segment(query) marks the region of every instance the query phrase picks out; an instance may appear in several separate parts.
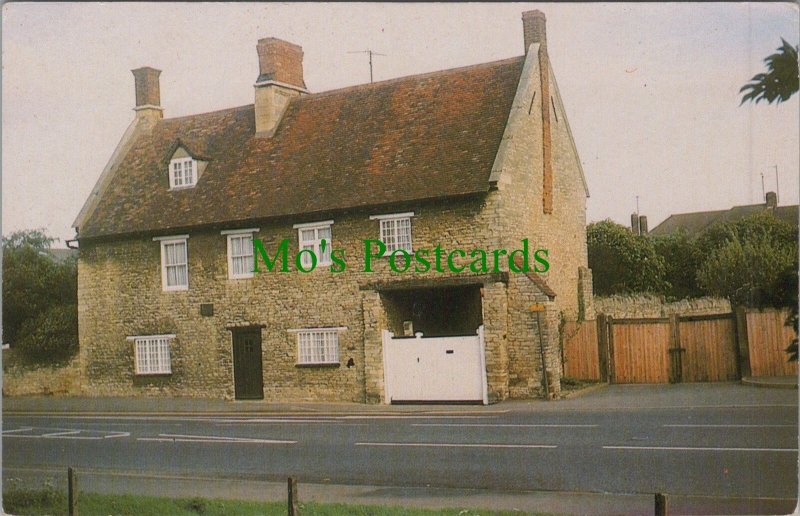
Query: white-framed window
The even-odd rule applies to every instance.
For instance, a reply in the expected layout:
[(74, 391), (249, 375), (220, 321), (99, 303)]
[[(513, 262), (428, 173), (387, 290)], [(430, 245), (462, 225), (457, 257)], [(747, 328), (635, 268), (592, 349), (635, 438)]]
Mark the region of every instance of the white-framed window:
[(339, 332), (346, 328), (315, 328), (313, 329), (290, 330), (297, 333), (298, 359), (298, 364), (339, 364), (339, 351), (338, 338)]
[(176, 337), (173, 333), (168, 335), (156, 335), (128, 337), (129, 340), (134, 342), (134, 351), (135, 375), (171, 374), (170, 341)]
[(253, 239), (254, 233), (258, 232), (259, 228), (250, 228), (252, 229), (232, 230), (221, 231), (222, 234), (227, 236), (228, 275), (229, 279), (244, 279), (253, 277), (254, 256)]
[(162, 287), (164, 291), (171, 291), (188, 290), (188, 235), (180, 235), (182, 236), (159, 237), (153, 239), (160, 241), (161, 251)]
[[(308, 249), (313, 251), (317, 258), (317, 265), (331, 265), (332, 233), (332, 228), (333, 220), (303, 224), (296, 224), (292, 227), (298, 229), (299, 249), (301, 251)], [(303, 253), (301, 261), (304, 268), (311, 268), (311, 259), (308, 253)], [(324, 239), (325, 246), (323, 251), (321, 243)]]
[(382, 215), (375, 215), (370, 217), (371, 220), (379, 220), (380, 224), (380, 240), (385, 244), (387, 255), (398, 249), (403, 249), (412, 254), (411, 218), (415, 214), (412, 212), (405, 213)]
[(171, 160), (169, 166), (169, 172), (170, 188), (177, 188), (190, 187), (196, 184), (198, 176), (198, 172), (197, 161), (189, 157), (176, 158)]

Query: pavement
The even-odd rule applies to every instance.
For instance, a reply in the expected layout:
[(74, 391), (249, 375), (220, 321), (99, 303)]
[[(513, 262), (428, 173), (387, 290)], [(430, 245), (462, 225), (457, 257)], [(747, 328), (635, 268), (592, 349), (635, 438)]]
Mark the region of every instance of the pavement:
[(790, 389), (798, 389), (798, 376), (791, 375), (793, 376), (764, 376), (746, 377), (742, 378), (741, 383), (744, 385), (767, 388)]
[(281, 403), (256, 400), (240, 401), (202, 398), (144, 397), (18, 396), (2, 398), (2, 413), (132, 414), (215, 415), (314, 414), (318, 415), (337, 414), (488, 414), (511, 411), (592, 410), (614, 410), (630, 408), (665, 408), (758, 405), (763, 402), (763, 392), (750, 386), (790, 389), (797, 386), (797, 377), (785, 377), (753, 377), (741, 382), (658, 384), (598, 384), (567, 393), (563, 399), (551, 401), (537, 399), (529, 400), (511, 400), (489, 405), (442, 405), (438, 404), (404, 405), (369, 404), (345, 402), (313, 402)]

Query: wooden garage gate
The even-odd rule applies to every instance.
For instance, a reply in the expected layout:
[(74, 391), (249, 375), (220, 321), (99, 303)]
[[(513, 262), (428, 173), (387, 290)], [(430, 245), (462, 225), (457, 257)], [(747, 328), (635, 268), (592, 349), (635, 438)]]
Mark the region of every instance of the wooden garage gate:
[(663, 383), (732, 381), (741, 378), (738, 353), (736, 318), (733, 313), (702, 316), (673, 316), (666, 318), (616, 319), (600, 315), (597, 321), (567, 324), (564, 330), (565, 338), (563, 355), (565, 376), (588, 380), (598, 380), (616, 383)]

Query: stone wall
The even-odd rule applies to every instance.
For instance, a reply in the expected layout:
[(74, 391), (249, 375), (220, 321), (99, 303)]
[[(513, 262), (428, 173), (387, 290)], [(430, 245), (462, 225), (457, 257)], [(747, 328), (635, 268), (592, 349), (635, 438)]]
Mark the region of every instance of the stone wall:
[(14, 350), (3, 350), (3, 381), (2, 392), (4, 396), (39, 395), (79, 395), (81, 391), (80, 370), (78, 356), (63, 366), (47, 366), (33, 367), (16, 364), (10, 356)]
[[(346, 272), (332, 273), (326, 268), (302, 274), (290, 263), (290, 272), (260, 272), (251, 279), (232, 280), (227, 278), (226, 238), (218, 229), (190, 232), (188, 241), (189, 287), (188, 291), (162, 292), (159, 243), (148, 236), (110, 242), (82, 242), (79, 264), (79, 322), (81, 362), (85, 378), (84, 392), (88, 395), (159, 395), (234, 398), (230, 327), (262, 325), (264, 397), (268, 400), (378, 401), (382, 393), (382, 357), (379, 331), (387, 326), (385, 309), (376, 294), (385, 284), (397, 281), (419, 280), (432, 287), (443, 279), (466, 276), (470, 273), (397, 273), (390, 270), (387, 259), (377, 259), (371, 273), (364, 272), (363, 239), (379, 238), (379, 221), (368, 219), (371, 214), (413, 211), (412, 232), (414, 248), (492, 248), (500, 230), (492, 224), (499, 192), (493, 192), (481, 199), (467, 199), (438, 204), (415, 204), (391, 210), (353, 212), (314, 220), (334, 219), (332, 247), (345, 249)], [(505, 285), (488, 285), (483, 305), (490, 387), (494, 399), (506, 398), (508, 366), (505, 321)], [(340, 367), (297, 368), (297, 336), (289, 330), (321, 327), (345, 327), (339, 334)], [(172, 375), (136, 376), (134, 368), (134, 345), (127, 337), (175, 333), (171, 346)], [(271, 254), (283, 238), (290, 240), (290, 257), (298, 250), (297, 230), (291, 225), (308, 219), (261, 223), (256, 234)], [(200, 316), (201, 303), (213, 303), (213, 316)], [(353, 367), (344, 366), (352, 358)]]
[[(586, 235), (586, 192), (581, 175), (580, 166), (552, 70), (549, 76), (550, 97), (543, 100), (538, 60), (533, 51), (532, 56), (528, 56), (507, 128), (493, 172), (498, 179), (498, 188), (502, 194), (500, 219), (504, 223), (503, 244), (508, 247), (518, 246), (522, 238), (529, 238), (532, 248), (545, 248), (549, 253), (550, 271), (543, 275), (547, 283), (557, 294), (555, 302), (570, 320), (577, 318), (579, 309), (579, 269), (588, 267)], [(542, 101), (554, 104), (556, 109), (550, 109), (550, 131), (552, 158), (552, 213), (545, 213), (542, 200), (543, 190), (543, 132)]]
[(667, 317), (672, 314), (687, 315), (707, 315), (731, 312), (731, 305), (727, 299), (706, 297), (666, 303), (661, 297), (642, 295), (632, 296), (619, 295), (606, 297), (594, 297), (595, 312), (611, 316), (615, 318), (652, 318)]

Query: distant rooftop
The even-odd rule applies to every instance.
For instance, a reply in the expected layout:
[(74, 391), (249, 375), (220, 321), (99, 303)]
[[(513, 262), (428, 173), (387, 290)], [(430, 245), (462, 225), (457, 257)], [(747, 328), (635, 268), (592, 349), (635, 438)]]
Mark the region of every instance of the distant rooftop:
[(648, 233), (655, 236), (669, 235), (681, 229), (685, 230), (689, 236), (696, 236), (709, 227), (718, 222), (733, 222), (757, 213), (769, 210), (778, 218), (798, 227), (798, 205), (777, 206), (777, 200), (773, 192), (768, 192), (767, 197), (767, 203), (738, 206), (725, 210), (693, 212), (671, 215)]

